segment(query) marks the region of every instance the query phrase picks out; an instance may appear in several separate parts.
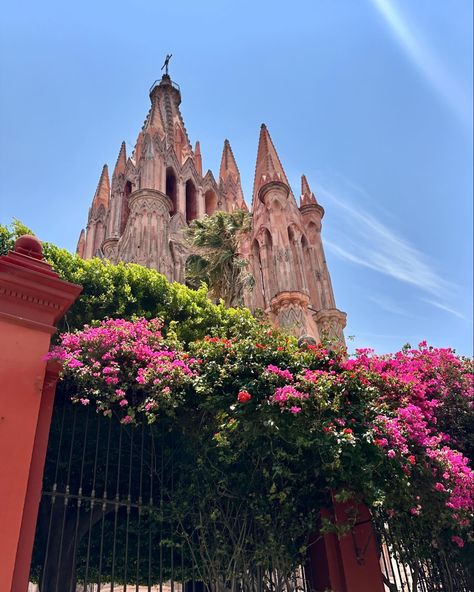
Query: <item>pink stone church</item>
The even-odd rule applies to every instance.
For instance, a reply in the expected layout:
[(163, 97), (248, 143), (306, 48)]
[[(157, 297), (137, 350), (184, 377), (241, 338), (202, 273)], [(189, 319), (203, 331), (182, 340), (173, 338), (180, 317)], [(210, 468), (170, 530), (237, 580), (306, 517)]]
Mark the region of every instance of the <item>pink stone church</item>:
[[(183, 230), (193, 219), (213, 214), (217, 210), (230, 211), (247, 208), (242, 190), (239, 171), (229, 141), (225, 139), (218, 179), (209, 170), (203, 174), (199, 141), (192, 149), (180, 111), (181, 95), (179, 88), (166, 73), (150, 90), (151, 106), (131, 156), (127, 158), (125, 142), (121, 147), (110, 182), (107, 164), (103, 169), (89, 212), (86, 230), (81, 232), (77, 248), (78, 255), (85, 258), (99, 256), (114, 262), (133, 262), (156, 269), (172, 281), (183, 282), (186, 260), (190, 253), (183, 239)], [(337, 309), (321, 238), (321, 226), (324, 210), (317, 202), (304, 174), (301, 183), (301, 197), (298, 205), (266, 126), (262, 124), (258, 147), (252, 201), (252, 230), (241, 246), (241, 253), (248, 261), (255, 283), (253, 290), (245, 295), (245, 303), (251, 310), (262, 309), (276, 325), (286, 328), (297, 336), (310, 335), (318, 341), (324, 337), (342, 342), (346, 315)]]

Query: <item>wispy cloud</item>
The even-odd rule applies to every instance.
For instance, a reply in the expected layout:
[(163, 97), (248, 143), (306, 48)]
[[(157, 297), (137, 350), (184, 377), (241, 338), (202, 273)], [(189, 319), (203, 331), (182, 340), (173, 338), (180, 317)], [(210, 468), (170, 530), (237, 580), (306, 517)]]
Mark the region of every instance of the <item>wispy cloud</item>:
[(464, 320), (468, 320), (467, 319), (463, 314), (456, 310), (438, 301), (433, 300), (425, 298), (421, 299), (427, 303), (452, 315)]
[(340, 233), (341, 240), (337, 242), (325, 239), (325, 243), (332, 252), (339, 257), (374, 270), (401, 281), (417, 287), (429, 293), (437, 295), (447, 293), (452, 286), (438, 275), (428, 262), (425, 256), (405, 239), (360, 206), (354, 207), (331, 192), (324, 188), (320, 188), (320, 195), (340, 209), (344, 214), (342, 218), (346, 227), (344, 232)]
[(472, 112), (471, 101), (468, 93), (464, 91), (432, 49), (422, 42), (420, 36), (420, 31), (415, 31), (397, 8), (392, 0), (372, 0), (373, 4), (383, 17), (404, 50), (419, 70), (451, 107), (463, 124), (472, 125)]
[(390, 299), (385, 297), (377, 296), (371, 296), (368, 298), (383, 310), (390, 313), (402, 316), (409, 318), (414, 318), (414, 315), (408, 312)]

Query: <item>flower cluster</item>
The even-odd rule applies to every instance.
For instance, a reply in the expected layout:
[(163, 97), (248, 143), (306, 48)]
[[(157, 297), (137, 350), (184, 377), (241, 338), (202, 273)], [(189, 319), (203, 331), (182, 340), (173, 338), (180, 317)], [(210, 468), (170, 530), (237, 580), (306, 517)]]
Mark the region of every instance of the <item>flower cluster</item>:
[[(332, 438), (335, 447), (354, 446), (359, 438), (370, 442), (394, 465), (398, 466), (407, 479), (422, 479), (431, 482), (432, 492), (443, 499), (445, 510), (460, 527), (466, 526), (473, 511), (474, 487), (474, 473), (468, 465), (468, 458), (457, 450), (456, 436), (443, 431), (442, 419), (455, 402), (472, 415), (473, 403), (473, 383), (472, 362), (456, 356), (451, 349), (428, 348), (426, 343), (421, 343), (418, 349), (407, 349), (392, 355), (378, 356), (369, 350), (358, 350), (354, 358), (334, 361), (326, 357), (328, 353), (321, 347), (314, 347), (315, 358), (319, 361), (325, 358), (325, 363), (316, 367), (302, 368), (297, 375), (287, 367), (270, 364), (265, 368), (265, 374), (277, 377), (287, 384), (273, 389), (266, 399), (281, 411), (297, 415), (306, 407), (314, 413), (321, 411), (321, 404), (327, 405), (321, 425), (323, 433)], [(412, 516), (423, 516), (428, 500), (416, 496), (409, 511)], [(357, 406), (354, 394), (363, 393), (363, 402)], [(460, 537), (453, 539), (459, 545)]]
[(193, 375), (194, 359), (169, 347), (163, 339), (160, 320), (139, 319), (133, 322), (120, 319), (109, 319), (95, 326), (85, 326), (83, 330), (61, 335), (60, 343), (48, 354), (48, 358), (63, 361), (63, 375), (74, 382), (76, 392), (72, 394), (72, 401), (87, 406), (93, 401), (98, 411), (106, 415), (111, 415), (113, 411), (117, 412), (123, 424), (136, 423), (138, 415), (142, 413), (150, 423), (154, 421), (159, 410), (169, 410), (177, 405), (183, 387)]
[(84, 405), (94, 404), (99, 412), (108, 415), (115, 413), (123, 423), (137, 423), (142, 419), (152, 422), (162, 413), (171, 413), (178, 407), (191, 417), (203, 417), (197, 424), (212, 429), (211, 440), (231, 455), (245, 457), (254, 437), (257, 447), (269, 438), (274, 440), (271, 449), (295, 447), (281, 456), (291, 458), (291, 474), (307, 471), (318, 476), (325, 489), (349, 488), (361, 494), (367, 502), (382, 505), (395, 515), (407, 515), (413, 521), (424, 521), (436, 515), (438, 532), (447, 531), (452, 545), (461, 546), (473, 514), (474, 476), (467, 459), (473, 448), (467, 435), (473, 408), (473, 382), (472, 361), (456, 356), (450, 349), (429, 348), (423, 342), (418, 349), (406, 349), (391, 355), (379, 356), (368, 350), (360, 350), (351, 359), (320, 346), (298, 347), (296, 340), (272, 330), (258, 332), (255, 336), (238, 340), (210, 337), (190, 344), (187, 350), (163, 337), (159, 321), (138, 320), (133, 322), (117, 319), (104, 322), (75, 333), (62, 335), (60, 343), (48, 357), (64, 361), (64, 379), (71, 381), (72, 401)]

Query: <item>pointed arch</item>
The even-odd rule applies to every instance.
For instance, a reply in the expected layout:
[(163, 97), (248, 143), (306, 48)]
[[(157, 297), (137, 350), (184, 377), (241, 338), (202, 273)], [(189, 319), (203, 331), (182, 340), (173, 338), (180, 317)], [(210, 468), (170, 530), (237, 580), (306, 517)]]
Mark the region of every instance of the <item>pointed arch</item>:
[(177, 180), (176, 175), (172, 167), (168, 167), (166, 170), (166, 191), (165, 189), (166, 194), (170, 199), (173, 205), (170, 215), (172, 216), (176, 213), (177, 209)]

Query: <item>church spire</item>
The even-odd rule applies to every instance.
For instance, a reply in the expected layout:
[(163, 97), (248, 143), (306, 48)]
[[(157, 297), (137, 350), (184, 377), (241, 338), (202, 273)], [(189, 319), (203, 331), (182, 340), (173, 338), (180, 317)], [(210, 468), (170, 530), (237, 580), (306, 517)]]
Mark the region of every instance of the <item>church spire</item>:
[(290, 186), (271, 138), (266, 125), (262, 124), (260, 133), (255, 173), (253, 196), (254, 205), (262, 188), (271, 183), (276, 182), (285, 185), (290, 192)]
[(245, 202), (241, 185), (240, 173), (230, 144), (229, 140), (225, 138), (219, 173), (219, 181), (223, 189), (228, 208), (231, 209), (247, 209)]
[(317, 200), (311, 190), (308, 182), (304, 173), (301, 178), (301, 198), (300, 200), (301, 206), (313, 204), (317, 205)]
[(109, 206), (110, 188), (110, 184), (108, 170), (108, 166), (105, 164), (103, 167), (99, 181), (92, 203), (92, 209), (98, 209), (102, 204), (107, 211)]

